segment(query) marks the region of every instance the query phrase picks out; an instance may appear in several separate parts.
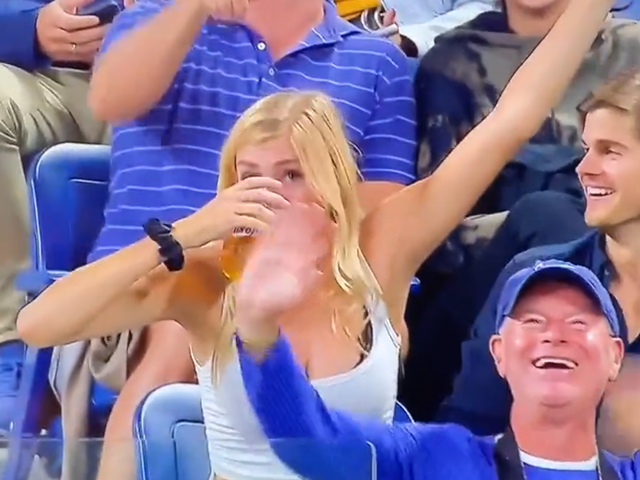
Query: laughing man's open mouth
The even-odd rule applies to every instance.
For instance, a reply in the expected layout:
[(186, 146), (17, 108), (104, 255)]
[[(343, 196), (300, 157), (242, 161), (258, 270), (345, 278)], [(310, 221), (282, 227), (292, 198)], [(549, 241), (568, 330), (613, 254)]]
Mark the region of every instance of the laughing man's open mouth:
[(552, 369), (565, 370), (571, 370), (575, 369), (578, 365), (576, 362), (570, 359), (561, 357), (554, 357), (546, 356), (544, 357), (540, 357), (534, 360), (532, 363), (535, 368), (546, 370)]

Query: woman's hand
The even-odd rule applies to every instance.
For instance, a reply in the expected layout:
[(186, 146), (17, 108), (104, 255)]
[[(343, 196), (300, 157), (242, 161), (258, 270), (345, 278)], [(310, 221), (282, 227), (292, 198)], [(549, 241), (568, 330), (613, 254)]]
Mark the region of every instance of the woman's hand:
[(242, 278), (238, 283), (236, 289), (236, 323), (240, 339), (249, 344), (267, 344), (276, 338), (278, 328), (276, 321), (280, 314), (295, 307), (307, 297), (310, 292), (316, 288), (321, 277), (320, 263), (326, 256), (329, 250), (329, 230), (330, 222), (325, 211), (316, 205), (295, 204), (279, 213), (276, 221), (270, 229), (258, 238), (254, 249), (245, 266)]
[[(396, 12), (393, 8), (384, 13), (382, 24), (382, 28), (390, 27), (396, 23)], [(401, 47), (402, 39), (400, 33), (396, 33), (388, 37), (393, 43), (399, 47)]]
[(211, 242), (224, 239), (237, 229), (251, 229), (259, 231), (265, 230), (274, 219), (277, 211), (287, 208), (291, 204), (279, 193), (283, 185), (280, 181), (267, 177), (252, 177), (241, 181), (235, 185), (218, 193), (215, 198), (196, 212), (180, 221), (176, 222), (174, 236), (182, 245), (186, 249), (199, 247)]

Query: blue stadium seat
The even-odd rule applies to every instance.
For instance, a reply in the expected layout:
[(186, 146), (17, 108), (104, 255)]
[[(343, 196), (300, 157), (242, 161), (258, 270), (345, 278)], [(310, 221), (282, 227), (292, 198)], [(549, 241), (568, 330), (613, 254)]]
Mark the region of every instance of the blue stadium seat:
[[(210, 467), (198, 386), (191, 384), (174, 384), (161, 387), (148, 394), (138, 408), (134, 420), (134, 435), (138, 440), (136, 449), (138, 480), (208, 480), (210, 476)], [(396, 422), (412, 422), (411, 417), (402, 404), (396, 403)]]
[(619, 17), (638, 21), (640, 18), (640, 0), (618, 0), (614, 5), (614, 9), (620, 10), (615, 12), (615, 16)]
[(138, 439), (136, 448), (138, 480), (209, 480), (210, 468), (198, 386), (190, 384), (173, 384), (156, 389), (150, 393), (138, 407), (134, 422), (134, 438)]
[[(69, 144), (61, 144), (45, 151), (34, 159), (27, 175), (30, 197), (30, 208), (32, 220), (32, 271), (26, 272), (17, 281), (19, 287), (26, 291), (32, 298), (56, 278), (83, 265), (103, 222), (103, 209), (107, 199), (109, 175), (109, 148), (101, 146)], [(15, 415), (9, 439), (9, 456), (7, 465), (3, 473), (3, 480), (26, 480), (35, 454), (47, 455), (44, 451), (37, 452), (37, 442), (41, 438), (40, 412), (49, 388), (48, 379), (52, 349), (28, 348), (26, 355)], [(93, 393), (92, 410), (109, 410), (115, 399), (113, 392), (95, 384)], [(47, 458), (50, 467), (59, 475), (59, 459)], [(41, 442), (50, 448), (58, 442)]]

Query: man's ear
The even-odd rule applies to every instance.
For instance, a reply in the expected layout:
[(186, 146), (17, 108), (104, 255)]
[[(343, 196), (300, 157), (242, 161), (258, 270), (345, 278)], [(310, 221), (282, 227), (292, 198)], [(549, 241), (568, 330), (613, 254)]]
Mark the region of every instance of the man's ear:
[(610, 349), (611, 367), (610, 365), (609, 380), (614, 382), (617, 378), (621, 368), (624, 356), (625, 348), (623, 341), (619, 338), (613, 338), (611, 344)]
[(503, 339), (500, 334), (492, 335), (489, 341), (489, 349), (494, 361), (497, 370), (499, 375), (503, 378), (505, 378), (504, 365), (503, 359), (504, 355), (503, 348), (504, 346)]

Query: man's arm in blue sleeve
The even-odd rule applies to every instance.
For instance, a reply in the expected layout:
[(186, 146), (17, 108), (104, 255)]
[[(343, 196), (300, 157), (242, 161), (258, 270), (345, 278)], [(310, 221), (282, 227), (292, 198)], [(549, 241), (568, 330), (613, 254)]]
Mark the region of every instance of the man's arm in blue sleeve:
[(409, 71), (408, 59), (397, 47), (389, 42), (380, 68), (376, 89), (377, 104), (365, 131), (361, 145), (362, 157), (360, 168), (365, 182), (389, 182), (405, 185), (412, 183), (416, 177), (416, 114), (412, 75)]
[[(256, 361), (243, 347), (241, 341), (237, 341), (240, 363), (246, 392), (268, 438), (272, 440), (291, 439), (302, 439), (332, 442), (340, 441), (369, 442), (375, 447), (378, 477), (387, 480), (417, 480), (423, 465), (431, 463), (430, 447), (433, 443), (432, 433), (444, 431), (444, 427), (415, 424), (400, 424), (390, 425), (374, 420), (356, 419), (350, 415), (327, 408), (296, 362), (288, 342), (281, 335), (262, 361)], [(448, 432), (455, 430), (453, 437), (459, 431), (455, 427)]]
[(40, 10), (47, 2), (32, 0), (5, 0), (0, 3), (0, 63), (8, 64), (22, 68), (26, 70), (30, 70), (47, 65), (49, 61), (45, 55), (40, 51), (37, 41), (36, 28), (37, 17)]

